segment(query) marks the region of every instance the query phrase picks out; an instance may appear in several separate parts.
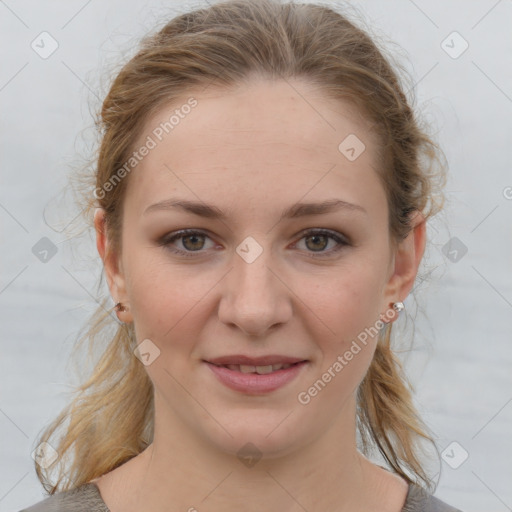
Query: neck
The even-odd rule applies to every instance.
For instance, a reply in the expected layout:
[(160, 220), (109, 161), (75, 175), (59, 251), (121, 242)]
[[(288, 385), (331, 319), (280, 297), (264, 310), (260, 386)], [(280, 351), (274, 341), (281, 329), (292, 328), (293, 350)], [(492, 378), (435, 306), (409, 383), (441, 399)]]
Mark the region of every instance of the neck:
[[(127, 463), (124, 474), (117, 480), (123, 484), (116, 486), (122, 501), (124, 495), (129, 502), (115, 509), (112, 503), (107, 503), (113, 511), (122, 510), (154, 511), (183, 510), (191, 512), (204, 510), (228, 512), (242, 510), (249, 512), (265, 510), (317, 512), (327, 510), (348, 511), (378, 509), (375, 505), (382, 497), (389, 480), (385, 471), (373, 465), (359, 453), (356, 447), (355, 422), (355, 403), (351, 403), (326, 432), (299, 449), (291, 450), (287, 453), (243, 462), (235, 453), (227, 453), (218, 449), (191, 429), (177, 422), (175, 417), (156, 414), (153, 443), (142, 453)], [(156, 403), (156, 412), (167, 410)]]

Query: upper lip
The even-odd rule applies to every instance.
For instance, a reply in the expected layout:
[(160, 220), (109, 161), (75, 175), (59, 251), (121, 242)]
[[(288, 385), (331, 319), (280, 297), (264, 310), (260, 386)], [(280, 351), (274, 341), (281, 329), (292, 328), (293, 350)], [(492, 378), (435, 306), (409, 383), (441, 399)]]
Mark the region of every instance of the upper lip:
[(294, 357), (290, 357), (282, 355), (269, 355), (258, 357), (250, 357), (243, 355), (230, 355), (206, 360), (206, 362), (218, 365), (241, 365), (264, 366), (278, 364), (293, 364), (304, 361), (305, 359)]

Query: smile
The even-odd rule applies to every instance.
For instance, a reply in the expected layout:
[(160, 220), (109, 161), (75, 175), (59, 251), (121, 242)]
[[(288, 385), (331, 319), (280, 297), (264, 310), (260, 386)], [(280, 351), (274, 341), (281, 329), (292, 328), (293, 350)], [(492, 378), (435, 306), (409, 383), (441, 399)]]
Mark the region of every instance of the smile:
[(295, 379), (307, 365), (308, 361), (303, 361), (295, 363), (278, 363), (270, 365), (243, 365), (237, 364), (219, 365), (204, 361), (204, 363), (212, 371), (218, 382), (235, 391), (250, 395), (259, 395), (278, 390)]
[(238, 365), (234, 364), (224, 365), (215, 365), (227, 368), (230, 370), (240, 372), (246, 374), (252, 373), (256, 373), (260, 375), (268, 374), (282, 369), (286, 369), (290, 368), (293, 364), (283, 364), (279, 363), (277, 364), (260, 366), (248, 365)]

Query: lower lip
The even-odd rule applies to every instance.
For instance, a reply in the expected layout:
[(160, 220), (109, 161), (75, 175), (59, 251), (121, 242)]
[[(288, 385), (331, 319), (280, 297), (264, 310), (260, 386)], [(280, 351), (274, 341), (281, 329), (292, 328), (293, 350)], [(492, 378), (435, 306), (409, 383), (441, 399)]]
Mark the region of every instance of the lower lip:
[(308, 362), (304, 361), (293, 365), (286, 369), (281, 369), (268, 374), (244, 373), (237, 371), (231, 370), (225, 367), (206, 362), (207, 365), (221, 382), (233, 390), (249, 394), (258, 394), (272, 392), (282, 387), (294, 379)]

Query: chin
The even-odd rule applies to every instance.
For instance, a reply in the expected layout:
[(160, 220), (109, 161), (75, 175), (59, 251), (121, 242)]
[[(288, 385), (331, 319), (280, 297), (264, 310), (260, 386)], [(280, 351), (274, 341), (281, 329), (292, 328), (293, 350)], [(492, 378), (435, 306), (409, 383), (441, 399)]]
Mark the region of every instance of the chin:
[[(244, 417), (234, 418), (232, 414), (229, 419), (219, 420), (222, 425), (229, 425), (225, 428), (230, 434), (220, 427), (215, 429), (215, 432), (204, 432), (206, 442), (231, 456), (235, 456), (243, 462), (243, 458), (252, 459), (277, 459), (285, 456), (299, 449), (310, 442), (315, 432), (307, 433), (307, 425), (303, 420), (300, 427), (294, 414), (279, 412), (279, 414), (269, 412), (267, 417), (261, 409), (248, 412), (239, 412)], [(312, 431), (315, 426), (311, 425)]]

